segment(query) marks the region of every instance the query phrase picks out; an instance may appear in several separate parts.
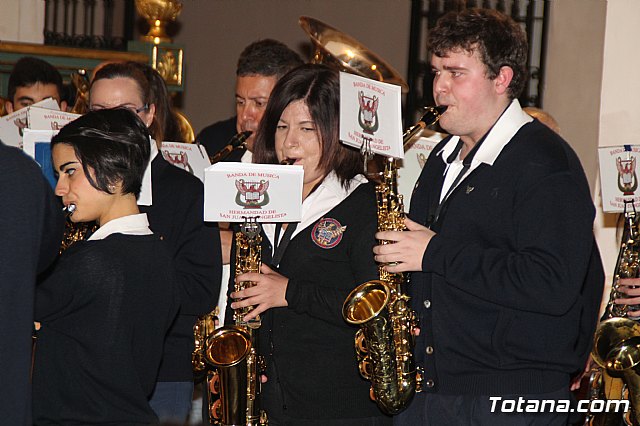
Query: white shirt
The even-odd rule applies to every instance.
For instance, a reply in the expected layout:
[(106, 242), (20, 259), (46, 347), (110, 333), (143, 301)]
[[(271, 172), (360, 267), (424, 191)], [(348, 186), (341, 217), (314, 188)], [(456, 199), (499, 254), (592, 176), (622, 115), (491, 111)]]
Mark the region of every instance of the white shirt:
[[(533, 118), (523, 111), (517, 99), (514, 99), (506, 110), (491, 129), (473, 157), (469, 168), (464, 175), (458, 181), (456, 187), (474, 170), (483, 163), (491, 166), (495, 161), (503, 149), (511, 140), (521, 127), (534, 120)], [(463, 169), (463, 161), (460, 157), (460, 151), (456, 158), (449, 164), (447, 164), (445, 171), (445, 177), (440, 196), (440, 202), (442, 203), (445, 197), (453, 190), (452, 186), (454, 182)], [(454, 151), (460, 139), (460, 136), (453, 136), (441, 150), (436, 155), (440, 155), (442, 159), (446, 164), (448, 158)]]
[(152, 192), (151, 169), (151, 164), (154, 159), (158, 153), (157, 142), (150, 137), (150, 157), (149, 162), (147, 166), (143, 175), (141, 190), (137, 202), (138, 205), (143, 205), (148, 206), (152, 205)]
[(129, 235), (148, 235), (152, 234), (149, 225), (146, 213), (139, 213), (141, 214), (128, 215), (111, 220), (103, 225), (91, 235), (88, 241), (104, 239), (110, 235), (115, 233), (119, 233)]
[(245, 163), (252, 163), (252, 152), (247, 149), (243, 155), (240, 160), (240, 162)]

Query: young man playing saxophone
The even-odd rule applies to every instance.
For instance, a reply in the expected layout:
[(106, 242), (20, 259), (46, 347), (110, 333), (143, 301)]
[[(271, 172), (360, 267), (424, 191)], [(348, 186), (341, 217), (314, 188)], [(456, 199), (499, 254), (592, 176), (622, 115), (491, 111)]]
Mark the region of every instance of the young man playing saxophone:
[(595, 213), (587, 181), (576, 154), (560, 136), (523, 112), (517, 99), (525, 84), (527, 47), (525, 34), (517, 23), (497, 11), (469, 9), (443, 17), (429, 33), (434, 97), (438, 105), (448, 106), (439, 123), (451, 135), (434, 148), (413, 192), (406, 232), (390, 231), (378, 233), (376, 238), (396, 243), (374, 247), (377, 262), (388, 263), (388, 272), (413, 271), (409, 289), (421, 326), (415, 350), (417, 364), (424, 369), (423, 393), (417, 394), (409, 408), (395, 418), (395, 425), (566, 425), (569, 412), (503, 412), (501, 401), (524, 399), (528, 401), (568, 401), (570, 378), (582, 369), (591, 347), (604, 280), (599, 254), (591, 231)]

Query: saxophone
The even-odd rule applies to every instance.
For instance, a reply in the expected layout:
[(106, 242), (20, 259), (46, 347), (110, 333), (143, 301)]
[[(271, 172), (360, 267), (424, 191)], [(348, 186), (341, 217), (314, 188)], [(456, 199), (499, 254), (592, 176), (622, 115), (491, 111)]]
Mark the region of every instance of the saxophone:
[(62, 212), (66, 215), (65, 222), (65, 228), (63, 234), (63, 238), (60, 245), (59, 254), (61, 254), (67, 249), (77, 242), (85, 240), (87, 236), (93, 233), (98, 227), (95, 222), (72, 222), (71, 217), (76, 209), (76, 204), (71, 204), (64, 207)]
[[(210, 417), (215, 425), (252, 426), (263, 426), (268, 424), (266, 413), (260, 409), (258, 398), (260, 393), (260, 373), (265, 370), (264, 361), (257, 353), (257, 331), (261, 324), (260, 316), (246, 322), (242, 319), (253, 307), (234, 309), (234, 325), (219, 328), (206, 341), (205, 355), (207, 362), (217, 369), (209, 374)], [(261, 227), (254, 218), (245, 218), (240, 231), (235, 234), (236, 251), (235, 260), (235, 276), (249, 272), (259, 272), (261, 263)], [(235, 283), (235, 292), (256, 284), (252, 282)]]
[[(379, 270), (379, 279), (366, 282), (355, 288), (344, 302), (342, 313), (348, 323), (360, 326), (355, 338), (356, 353), (359, 365), (360, 374), (372, 383), (371, 394), (382, 411), (391, 415), (396, 414), (409, 404), (416, 391), (420, 391), (421, 377), (417, 373), (412, 353), (414, 344), (413, 330), (417, 325), (415, 313), (409, 306), (409, 299), (402, 287), (408, 282), (408, 275), (404, 273), (388, 273), (381, 264)], [(378, 231), (406, 231), (404, 223), (405, 215), (402, 195), (398, 194), (397, 183), (397, 167), (394, 158), (389, 158), (385, 165), (381, 181), (376, 187)], [(447, 107), (430, 107), (418, 123), (405, 132), (402, 143), (408, 143), (417, 132), (437, 122)], [(389, 241), (379, 241), (381, 245)]]
[(236, 134), (229, 140), (228, 144), (221, 149), (213, 155), (210, 156), (210, 160), (211, 164), (215, 164), (225, 159), (226, 158), (237, 149), (246, 148), (246, 140), (251, 136), (253, 132), (249, 131), (245, 131)]
[(616, 426), (620, 425), (635, 426), (640, 425), (640, 322), (627, 317), (628, 311), (636, 311), (640, 309), (640, 305), (616, 305), (613, 300), (625, 296), (620, 290), (619, 279), (624, 278), (636, 278), (640, 276), (640, 223), (632, 201), (625, 200), (624, 217), (625, 222), (609, 300), (606, 309), (605, 320), (601, 321), (596, 330), (592, 355), (593, 359), (600, 368), (593, 372), (590, 381), (589, 395), (591, 399), (627, 400), (631, 408), (627, 413), (615, 412), (589, 413), (585, 424), (595, 426)]

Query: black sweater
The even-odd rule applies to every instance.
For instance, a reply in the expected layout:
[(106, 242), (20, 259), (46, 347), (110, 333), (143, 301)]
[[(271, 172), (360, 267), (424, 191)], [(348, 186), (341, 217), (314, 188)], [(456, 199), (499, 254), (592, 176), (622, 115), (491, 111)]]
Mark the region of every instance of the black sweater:
[(210, 312), (216, 305), (220, 289), (221, 271), (221, 253), (219, 231), (213, 224), (204, 224), (203, 219), (204, 190), (201, 181), (187, 172), (169, 164), (160, 154), (152, 162), (152, 206), (140, 206), (140, 211), (147, 214), (151, 230), (167, 242), (176, 271), (176, 280), (180, 303), (180, 312), (167, 337), (164, 355), (158, 378), (160, 382), (189, 381), (193, 379), (191, 356), (194, 346), (193, 327), (197, 316)]
[(36, 319), (43, 324), (38, 336), (33, 377), (34, 425), (59, 424), (72, 425), (99, 424), (154, 424), (158, 420), (147, 402), (154, 388), (166, 333), (177, 312), (174, 273), (170, 256), (164, 243), (155, 235), (140, 236), (113, 234), (103, 240), (78, 242), (63, 253), (52, 274), (38, 287), (36, 302)]
[[(440, 218), (431, 227), (437, 234), (431, 241), (423, 257), (422, 272), (412, 274), (411, 290), (414, 308), (418, 311), (422, 327), (415, 351), (418, 362), (426, 369), (426, 378), (436, 382), (432, 389), (443, 393), (485, 395), (542, 393), (556, 390), (568, 385), (570, 375), (583, 367), (591, 345), (604, 279), (600, 258), (592, 233), (594, 209), (586, 179), (578, 158), (565, 141), (536, 120), (523, 126), (502, 151), (492, 166), (483, 163), (461, 182), (444, 204)], [(430, 220), (438, 203), (445, 165), (441, 157), (434, 154), (429, 159), (420, 177), (411, 201), (411, 219), (424, 224)], [(445, 139), (432, 151), (436, 154), (449, 139)], [(426, 355), (427, 346), (434, 348), (432, 354)]]
[[(371, 251), (375, 242), (376, 220), (376, 205), (373, 184), (364, 184), (358, 187), (348, 197), (313, 224), (304, 229), (291, 240), (280, 263), (279, 272), (289, 279), (286, 295), (288, 307), (270, 309), (265, 313), (259, 333), (261, 353), (266, 354), (268, 382), (264, 386), (269, 387), (279, 381), (284, 393), (285, 414), (294, 418), (330, 419), (383, 416), (369, 397), (369, 382), (360, 377), (354, 349), (354, 336), (357, 329), (344, 322), (341, 311), (343, 303), (352, 289), (365, 281), (378, 278), (378, 272)], [(312, 240), (315, 225), (328, 218), (334, 219), (346, 228), (339, 243), (334, 248), (322, 248)]]
[(2, 243), (0, 247), (0, 340), (0, 423), (8, 425), (31, 425), (31, 392), (29, 378), (36, 273), (42, 272), (54, 259), (59, 249), (64, 224), (61, 205), (54, 196), (49, 185), (37, 163), (16, 148), (4, 146), (0, 141), (0, 197), (3, 207), (0, 220), (0, 232)]

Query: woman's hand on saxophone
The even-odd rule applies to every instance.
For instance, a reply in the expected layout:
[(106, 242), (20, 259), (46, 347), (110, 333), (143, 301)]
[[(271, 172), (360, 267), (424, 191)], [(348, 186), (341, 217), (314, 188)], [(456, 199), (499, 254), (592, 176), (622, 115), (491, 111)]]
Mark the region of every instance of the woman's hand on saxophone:
[[(619, 287), (618, 291), (623, 294), (628, 297), (614, 299), (614, 303), (621, 305), (640, 305), (640, 278), (621, 278), (618, 283)], [(628, 310), (626, 314), (630, 317), (640, 317), (640, 311)]]
[(423, 255), (431, 239), (436, 234), (426, 227), (406, 218), (404, 222), (408, 231), (384, 231), (376, 233), (376, 239), (389, 241), (391, 243), (378, 245), (373, 248), (375, 256), (375, 260), (380, 263), (385, 264), (384, 269), (391, 273), (395, 273), (411, 271), (421, 271)]
[(260, 273), (246, 273), (236, 276), (236, 283), (250, 281), (256, 284), (246, 288), (238, 292), (231, 293), (231, 297), (236, 300), (231, 305), (231, 309), (236, 309), (251, 306), (255, 307), (244, 317), (243, 321), (248, 321), (270, 308), (288, 306), (286, 298), (286, 291), (289, 279), (271, 269), (267, 265), (263, 264), (260, 269)]

